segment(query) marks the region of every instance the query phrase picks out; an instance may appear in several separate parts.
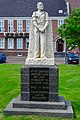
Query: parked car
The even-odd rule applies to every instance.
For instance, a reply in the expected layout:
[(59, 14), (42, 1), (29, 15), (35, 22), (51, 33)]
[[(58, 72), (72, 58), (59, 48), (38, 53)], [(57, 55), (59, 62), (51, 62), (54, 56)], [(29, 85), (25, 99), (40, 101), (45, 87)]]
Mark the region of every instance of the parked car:
[(77, 53), (69, 53), (68, 56), (68, 64), (79, 64), (79, 57)]
[(6, 62), (6, 55), (4, 53), (0, 53), (0, 63), (2, 63)]

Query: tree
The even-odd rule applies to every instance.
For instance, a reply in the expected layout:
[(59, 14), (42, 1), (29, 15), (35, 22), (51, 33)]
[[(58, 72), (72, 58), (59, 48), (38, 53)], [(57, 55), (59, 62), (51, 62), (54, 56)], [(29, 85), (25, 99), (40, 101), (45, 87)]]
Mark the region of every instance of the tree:
[(79, 57), (80, 55), (80, 8), (76, 9), (73, 9), (73, 10), (70, 16), (66, 19), (65, 18), (64, 24), (59, 27), (58, 30), (59, 35), (63, 38), (65, 38), (66, 42), (68, 47), (75, 48), (73, 47), (78, 46), (79, 50)]

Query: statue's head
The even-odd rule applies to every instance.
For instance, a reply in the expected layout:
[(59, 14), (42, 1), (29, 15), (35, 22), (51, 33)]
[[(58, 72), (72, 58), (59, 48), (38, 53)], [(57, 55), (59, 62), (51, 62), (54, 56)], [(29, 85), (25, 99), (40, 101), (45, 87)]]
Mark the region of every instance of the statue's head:
[(37, 9), (40, 10), (44, 10), (44, 6), (42, 2), (38, 2), (37, 5)]

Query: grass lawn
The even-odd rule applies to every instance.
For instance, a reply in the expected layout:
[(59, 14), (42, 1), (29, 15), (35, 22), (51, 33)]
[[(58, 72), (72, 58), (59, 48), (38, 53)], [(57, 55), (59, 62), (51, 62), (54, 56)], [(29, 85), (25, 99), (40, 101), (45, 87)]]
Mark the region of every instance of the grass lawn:
[[(0, 120), (67, 120), (69, 119), (55, 118), (51, 117), (35, 116), (4, 116), (3, 111), (4, 109), (11, 100), (18, 95), (19, 95), (20, 91), (20, 69), (22, 65), (16, 64), (12, 65), (14, 64), (0, 64)], [(80, 120), (80, 66), (78, 65), (59, 65), (59, 95), (60, 95), (64, 96), (66, 100), (70, 100), (74, 109), (75, 115), (75, 116), (74, 120)]]

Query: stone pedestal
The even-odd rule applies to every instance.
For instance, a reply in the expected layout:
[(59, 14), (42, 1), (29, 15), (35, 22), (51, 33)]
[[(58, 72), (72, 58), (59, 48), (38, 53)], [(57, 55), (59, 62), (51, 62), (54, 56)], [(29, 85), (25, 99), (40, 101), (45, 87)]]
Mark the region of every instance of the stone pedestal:
[(38, 115), (42, 115), (58, 117), (73, 118), (73, 111), (71, 106), (70, 101), (66, 101), (65, 102), (64, 97), (58, 95), (58, 66), (56, 65), (26, 65), (22, 68), (21, 69), (21, 95), (11, 101), (4, 111), (4, 114), (7, 115)]
[(54, 66), (42, 65), (43, 66), (39, 65), (31, 65), (27, 66), (27, 65), (21, 69), (21, 100), (24, 101), (46, 101), (55, 102), (59, 101), (58, 92), (58, 67), (53, 65)]

